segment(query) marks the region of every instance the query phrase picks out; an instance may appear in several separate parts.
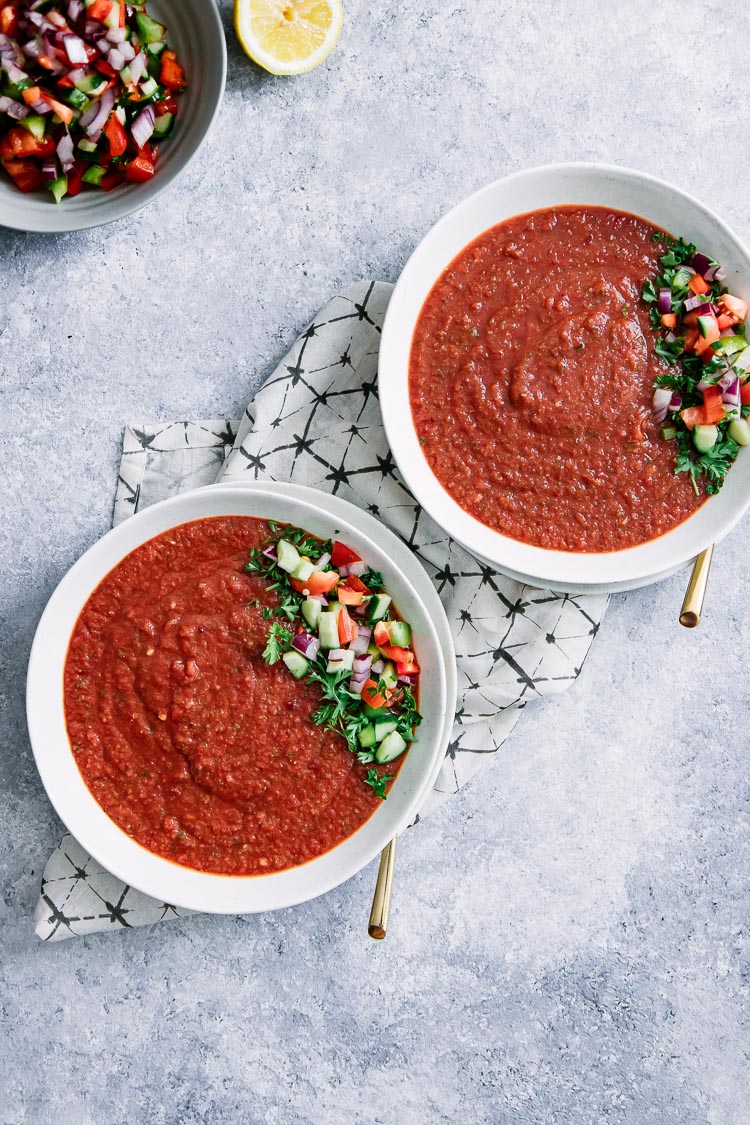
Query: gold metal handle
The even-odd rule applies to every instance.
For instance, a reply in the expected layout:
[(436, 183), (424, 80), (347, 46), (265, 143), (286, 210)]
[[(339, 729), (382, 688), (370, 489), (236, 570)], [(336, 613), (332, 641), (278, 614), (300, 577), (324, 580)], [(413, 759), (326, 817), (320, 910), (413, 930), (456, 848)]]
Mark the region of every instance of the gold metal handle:
[(700, 622), (708, 581), (714, 547), (712, 545), (699, 554), (695, 560), (691, 576), (682, 606), (679, 618), (680, 624), (688, 628), (696, 628)]
[(382, 852), (379, 867), (372, 907), (368, 927), (368, 933), (371, 938), (379, 940), (385, 939), (388, 925), (393, 884), (397, 840), (395, 836)]

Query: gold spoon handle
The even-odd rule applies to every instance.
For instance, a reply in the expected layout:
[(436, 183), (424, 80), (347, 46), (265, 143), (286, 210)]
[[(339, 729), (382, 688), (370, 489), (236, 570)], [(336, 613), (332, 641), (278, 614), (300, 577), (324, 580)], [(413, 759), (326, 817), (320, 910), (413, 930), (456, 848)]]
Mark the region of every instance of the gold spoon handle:
[(382, 852), (368, 928), (368, 933), (371, 938), (380, 940), (385, 939), (388, 925), (393, 884), (397, 840), (395, 836)]
[(697, 556), (694, 563), (692, 572), (679, 617), (680, 624), (688, 628), (696, 628), (700, 622), (707, 586), (714, 547), (712, 545)]

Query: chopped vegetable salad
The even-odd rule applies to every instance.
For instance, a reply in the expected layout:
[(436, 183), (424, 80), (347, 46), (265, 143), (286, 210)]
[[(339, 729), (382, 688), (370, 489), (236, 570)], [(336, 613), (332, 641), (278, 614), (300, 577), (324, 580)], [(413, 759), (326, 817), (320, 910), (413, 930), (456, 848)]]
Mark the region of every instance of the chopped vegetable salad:
[(123, 0), (72, 0), (57, 4), (52, 0), (0, 0), (0, 164), (21, 192), (32, 192), (44, 185), (57, 203), (87, 187), (110, 191), (126, 181), (145, 182), (156, 172), (157, 145), (172, 133), (178, 109), (178, 97), (188, 84), (184, 69), (167, 42), (167, 29), (146, 14), (143, 2), (126, 4)]

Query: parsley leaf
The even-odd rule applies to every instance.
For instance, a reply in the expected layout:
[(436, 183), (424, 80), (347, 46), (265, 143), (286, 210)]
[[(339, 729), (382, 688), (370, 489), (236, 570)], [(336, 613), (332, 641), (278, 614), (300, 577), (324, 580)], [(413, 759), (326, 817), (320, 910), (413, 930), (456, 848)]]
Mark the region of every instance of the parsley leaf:
[(373, 767), (368, 772), (364, 780), (365, 784), (371, 787), (374, 793), (384, 801), (386, 798), (386, 790), (387, 782), (392, 780), (392, 775), (379, 775), (377, 769)]
[(275, 664), (290, 647), (292, 639), (292, 633), (278, 622), (274, 622), (271, 626), (268, 633), (266, 646), (262, 654), (264, 661), (270, 665)]

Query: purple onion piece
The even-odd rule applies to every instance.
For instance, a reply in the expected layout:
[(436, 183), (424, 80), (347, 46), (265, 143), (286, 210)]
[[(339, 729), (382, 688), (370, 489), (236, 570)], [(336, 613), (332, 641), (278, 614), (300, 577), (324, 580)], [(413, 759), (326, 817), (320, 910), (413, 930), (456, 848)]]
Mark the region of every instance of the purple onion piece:
[(658, 388), (654, 391), (653, 400), (653, 412), (654, 418), (657, 423), (661, 423), (666, 417), (672, 395), (671, 389), (663, 388)]
[(30, 114), (29, 107), (8, 97), (0, 97), (0, 112), (4, 112), (10, 117), (16, 120), (21, 120)]
[(678, 392), (674, 392), (671, 398), (668, 409), (671, 412), (679, 411), (682, 406), (682, 397)]
[(68, 17), (71, 22), (74, 22), (78, 20), (82, 14), (84, 9), (84, 5), (83, 0), (70, 0), (67, 9)]
[(123, 27), (118, 27), (107, 30), (106, 39), (110, 44), (115, 45), (121, 44), (127, 37), (127, 28)]
[(659, 289), (657, 304), (658, 310), (661, 314), (668, 314), (671, 310), (671, 289), (668, 287), (663, 287)]
[(348, 565), (344, 564), (338, 568), (338, 572), (341, 578), (345, 578), (349, 576), (350, 572)]
[(292, 642), (292, 647), (311, 660), (314, 660), (318, 654), (320, 647), (320, 642), (318, 638), (310, 633), (304, 631), (296, 634)]
[(353, 663), (353, 671), (358, 672), (364, 672), (369, 673), (372, 666), (372, 654), (363, 654), (355, 656)]
[(368, 626), (362, 625), (358, 625), (358, 634), (361, 636), (366, 638), (369, 645), (370, 640), (372, 636), (372, 629)]
[(152, 105), (147, 105), (135, 119), (131, 127), (131, 134), (136, 145), (140, 149), (148, 142), (154, 131), (155, 119), (155, 112)]
[(399, 682), (412, 687), (417, 687), (418, 678), (417, 674), (403, 674), (398, 676)]
[(54, 182), (58, 177), (58, 171), (57, 160), (54, 158), (50, 158), (45, 160), (42, 166), (42, 177), (45, 182)]
[(705, 278), (706, 273), (711, 267), (711, 261), (705, 254), (698, 252), (691, 258), (691, 265), (696, 272)]
[(328, 565), (331, 561), (331, 557), (330, 553), (323, 553), (317, 561), (315, 565), (316, 570), (324, 570)]
[(360, 696), (363, 691), (367, 679), (357, 680), (353, 675), (349, 682), (349, 691)]
[(685, 300), (684, 305), (685, 311), (690, 312), (698, 309), (704, 303), (702, 295), (693, 295)]
[(371, 667), (371, 673), (378, 675), (382, 674), (385, 668), (384, 660), (379, 659), (379, 660), (374, 661)]
[(57, 154), (63, 166), (67, 168), (73, 164), (74, 160), (74, 143), (72, 137), (66, 131), (57, 144)]
[(121, 51), (117, 48), (113, 48), (109, 51), (108, 58), (109, 65), (116, 71), (120, 71), (125, 65), (125, 58)]
[(368, 568), (366, 563), (362, 561), (359, 561), (349, 564), (348, 571), (349, 576), (353, 576), (360, 577), (365, 574)]
[(671, 330), (665, 335), (665, 340), (669, 343), (673, 343), (677, 338), (676, 334)]
[(25, 43), (22, 49), (25, 55), (31, 58), (38, 58), (42, 51), (41, 45), (35, 38)]
[(126, 40), (120, 44), (118, 48), (125, 61), (126, 64), (133, 60), (136, 53), (135, 49), (130, 42)]
[(78, 123), (83, 124), (83, 117), (88, 117), (90, 110), (94, 108), (94, 115), (90, 121), (83, 125), (88, 136), (92, 140), (100, 134), (114, 106), (115, 98), (114, 90), (110, 88), (104, 92), (99, 100), (94, 102), (92, 106), (88, 108)]
[(47, 102), (45, 102), (39, 99), (31, 103), (31, 107), (35, 113), (43, 115), (51, 113), (52, 109)]
[[(738, 379), (733, 370), (729, 369), (725, 373), (717, 382), (716, 385), (722, 392), (728, 391), (733, 387), (738, 384)], [(700, 390), (706, 388), (701, 387), (699, 383)]]
[(275, 561), (278, 557), (277, 550), (275, 545), (270, 545), (263, 550), (262, 554), (267, 557)]
[(141, 50), (134, 58), (129, 65), (132, 80), (134, 85), (138, 84), (143, 76), (147, 72), (148, 60), (146, 54)]
[(360, 636), (356, 636), (350, 643), (349, 646), (350, 650), (357, 654), (362, 654), (366, 653), (369, 643), (368, 641)]

